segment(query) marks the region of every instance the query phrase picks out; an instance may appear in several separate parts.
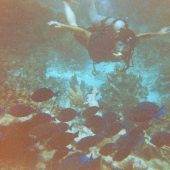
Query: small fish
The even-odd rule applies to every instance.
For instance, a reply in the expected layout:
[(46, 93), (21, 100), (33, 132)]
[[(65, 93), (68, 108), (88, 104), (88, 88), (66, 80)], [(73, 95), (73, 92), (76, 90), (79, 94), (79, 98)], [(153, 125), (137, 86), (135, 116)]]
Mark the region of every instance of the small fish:
[(32, 127), (35, 126), (46, 123), (51, 122), (55, 120), (55, 117), (51, 117), (49, 114), (41, 112), (36, 113), (31, 119), (30, 119), (26, 121), (32, 125)]
[(75, 133), (63, 132), (56, 133), (58, 132), (54, 133), (47, 143), (46, 144), (46, 148), (51, 149), (59, 149), (67, 146), (68, 145), (73, 143), (74, 139), (78, 136), (79, 132)]
[(168, 132), (159, 132), (157, 133), (152, 136), (151, 143), (152, 143), (158, 147), (160, 148), (161, 147), (165, 145), (168, 146), (170, 146), (170, 133)]
[(60, 161), (68, 154), (70, 150), (68, 148), (64, 147), (65, 148), (61, 148), (58, 150), (56, 152), (53, 156), (52, 159), (49, 160), (46, 165), (46, 169), (50, 170), (65, 170), (63, 169), (62, 169), (61, 164), (61, 162)]
[(59, 149), (68, 145), (71, 144), (75, 137), (77, 137), (77, 134), (70, 133), (64, 132), (59, 132), (57, 133), (58, 132), (54, 133), (51, 135), (51, 137), (45, 145), (45, 146), (48, 150)]
[(36, 102), (42, 102), (47, 101), (53, 97), (56, 96), (54, 97), (58, 97), (59, 93), (58, 92), (54, 93), (53, 91), (48, 88), (41, 88), (37, 90), (31, 95), (31, 99)]
[(68, 108), (63, 110), (62, 110), (57, 117), (57, 119), (63, 122), (67, 122), (70, 121), (75, 118), (78, 114), (74, 109)]
[(123, 126), (121, 122), (120, 121), (116, 121), (111, 124), (107, 124), (106, 122), (106, 127), (103, 131), (103, 135), (108, 138), (109, 138), (119, 133), (123, 128)]
[(129, 135), (134, 137), (137, 136), (135, 137), (143, 135), (143, 127), (139, 126), (137, 127), (136, 127), (132, 129), (128, 132), (128, 136)]
[(76, 137), (78, 137), (79, 132), (75, 133), (71, 133), (68, 132), (64, 133), (64, 134), (60, 136), (59, 142), (59, 146), (62, 147), (64, 147), (72, 143)]
[(88, 108), (83, 112), (83, 116), (87, 118), (92, 116), (96, 114), (100, 109), (100, 108), (96, 106), (93, 106)]
[(57, 123), (58, 132), (64, 132), (68, 130), (70, 128), (68, 124), (67, 123), (59, 122), (61, 123)]
[(76, 148), (80, 150), (85, 151), (89, 149), (89, 148), (94, 146), (101, 142), (104, 138), (104, 137), (96, 135), (92, 136), (88, 136), (83, 138), (76, 144)]
[(110, 155), (115, 151), (114, 144), (115, 143), (108, 143), (106, 144), (100, 148), (100, 151), (99, 151), (101, 155), (106, 156)]
[(106, 122), (105, 121), (101, 116), (97, 116), (93, 115), (94, 116), (90, 116), (87, 120), (86, 118), (85, 125), (86, 126), (92, 130), (95, 134), (99, 134), (104, 130), (106, 126)]
[(58, 150), (57, 151), (54, 155), (52, 159), (52, 161), (57, 161), (61, 159), (68, 154), (70, 150), (68, 148), (64, 147), (65, 148), (61, 148)]
[(29, 135), (32, 136), (32, 137), (37, 139), (37, 141), (44, 143), (44, 141), (47, 141), (45, 140), (52, 138), (50, 137), (54, 135), (52, 134), (54, 134), (58, 135), (56, 134), (64, 132), (70, 127), (66, 124), (62, 123), (54, 123), (48, 122), (43, 124), (37, 125), (38, 126), (32, 128), (29, 132)]
[(156, 118), (161, 116), (165, 114), (166, 110), (164, 106), (161, 108), (154, 103), (150, 102), (144, 102), (140, 103), (135, 107), (128, 111), (125, 116), (126, 116), (126, 118), (132, 121), (137, 122), (143, 122), (151, 120), (152, 118)]
[[(23, 163), (28, 165), (30, 163), (30, 166), (28, 167), (32, 167), (31, 165), (35, 165), (33, 164), (38, 161), (38, 151), (35, 150), (34, 146), (36, 141), (30, 138), (28, 134), (28, 130), (26, 125), (25, 122), (18, 122), (14, 123), (9, 124), (11, 125), (6, 126), (5, 132), (5, 136), (4, 137), (0, 143), (1, 152), (0, 153), (0, 158), (3, 163), (9, 163), (9, 161), (11, 165), (15, 164), (16, 165), (19, 161), (21, 166)], [(1, 144), (2, 142), (2, 146)]]
[(109, 112), (105, 112), (102, 117), (103, 117), (103, 118), (107, 123), (108, 125), (108, 123), (111, 124), (117, 120), (119, 119), (117, 114), (111, 111), (107, 111)]
[(126, 134), (120, 137), (116, 142), (114, 146), (116, 151), (116, 152), (113, 159), (116, 161), (121, 161), (127, 157), (134, 149), (136, 146), (141, 140), (141, 135), (134, 135), (135, 133), (134, 134), (132, 133), (130, 134)]
[(123, 148), (119, 148), (119, 151), (118, 149), (113, 158), (114, 161), (121, 161), (125, 159), (125, 158), (129, 156), (132, 150), (130, 147), (121, 147)]
[(18, 117), (28, 116), (29, 115), (36, 112), (38, 110), (28, 105), (24, 104), (17, 104), (15, 105), (14, 105), (10, 108), (9, 113), (10, 114), (13, 116)]

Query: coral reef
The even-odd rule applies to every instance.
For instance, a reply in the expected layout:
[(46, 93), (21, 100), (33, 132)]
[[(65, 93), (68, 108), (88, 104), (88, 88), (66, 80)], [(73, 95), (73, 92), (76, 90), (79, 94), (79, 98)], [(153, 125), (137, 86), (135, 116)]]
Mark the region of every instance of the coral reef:
[(85, 102), (85, 100), (82, 92), (79, 86), (75, 86), (74, 89), (70, 88), (68, 90), (67, 95), (70, 101), (70, 105), (74, 107), (83, 107)]
[(28, 93), (29, 92), (25, 89), (16, 89), (12, 86), (9, 84), (2, 84), (0, 87), (0, 105), (4, 105), (2, 106), (6, 107), (19, 102), (24, 102), (22, 103), (30, 101)]
[(101, 88), (101, 97), (102, 95), (101, 105), (102, 105), (104, 109), (111, 109), (117, 112), (123, 112), (127, 109), (133, 106), (137, 103), (142, 100), (145, 100), (147, 96), (147, 90), (142, 85), (142, 77), (139, 77), (132, 73), (128, 73), (120, 71), (116, 71), (107, 75), (107, 81), (105, 82)]
[(80, 83), (78, 82), (76, 74), (74, 74), (71, 79), (69, 83), (69, 87), (67, 91), (67, 96), (71, 107), (80, 108), (78, 109), (83, 108), (85, 107), (85, 95), (87, 90), (85, 89), (87, 88), (84, 82), (80, 82)]
[(94, 106), (99, 107), (99, 104), (97, 98), (98, 91), (97, 88), (92, 88), (90, 92), (87, 96), (87, 100), (86, 103), (89, 107), (93, 107)]

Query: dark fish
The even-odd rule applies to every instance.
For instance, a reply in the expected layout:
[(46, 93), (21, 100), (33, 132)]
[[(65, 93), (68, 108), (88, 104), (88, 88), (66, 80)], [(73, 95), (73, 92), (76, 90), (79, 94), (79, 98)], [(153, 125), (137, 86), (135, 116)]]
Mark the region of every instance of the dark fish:
[(51, 137), (53, 138), (50, 138), (46, 145), (45, 145), (47, 149), (51, 150), (52, 149), (59, 149), (66, 146), (70, 144), (74, 141), (74, 137), (75, 139), (78, 135), (78, 133), (72, 134), (74, 133), (69, 133), (67, 132), (63, 133), (59, 132), (61, 133), (56, 133)]
[(111, 124), (109, 122), (108, 125), (106, 121), (106, 127), (103, 131), (103, 135), (108, 138), (109, 138), (119, 133), (123, 128), (123, 126), (121, 122), (120, 121), (116, 121)]
[(4, 129), (5, 131), (5, 135), (0, 142), (0, 159), (3, 163), (7, 163), (19, 165), (26, 165), (30, 164), (29, 168), (30, 167), (36, 163), (37, 163), (38, 159), (38, 151), (35, 150), (34, 146), (36, 142), (31, 138), (29, 137), (28, 133), (28, 129), (27, 124), (24, 123), (26, 122), (18, 122), (16, 123), (12, 123)]
[(59, 148), (61, 149), (57, 150), (52, 159), (52, 161), (57, 161), (61, 159), (68, 154), (70, 150), (68, 148), (64, 147), (65, 148)]
[(58, 150), (57, 150), (52, 159), (49, 160), (46, 165), (46, 169), (49, 170), (62, 170), (61, 167), (60, 160), (61, 160), (68, 154), (70, 150), (69, 149), (65, 147), (66, 148), (62, 148)]
[(114, 156), (114, 160), (117, 161), (121, 161), (127, 157), (134, 149), (136, 146), (141, 140), (142, 136), (140, 134), (136, 133), (136, 129), (133, 129), (133, 131), (131, 133), (127, 134), (124, 135), (119, 138), (116, 142), (114, 146), (116, 151), (115, 155)]
[(137, 122), (143, 122), (148, 121), (155, 117), (159, 117), (164, 114), (165, 114), (165, 108), (163, 107), (161, 108), (155, 104), (151, 102), (141, 102), (143, 103), (139, 103), (138, 105), (127, 112), (126, 117), (132, 121)]
[(96, 116), (94, 115), (86, 119), (85, 126), (86, 126), (92, 130), (93, 132), (93, 133), (105, 136), (106, 137), (111, 137), (117, 134), (123, 127), (123, 126), (120, 121), (106, 121), (108, 120), (100, 116)]
[(96, 114), (100, 109), (100, 108), (96, 106), (93, 106), (88, 108), (83, 112), (83, 116), (87, 118), (92, 116)]
[(79, 132), (75, 133), (71, 133), (67, 132), (64, 134), (63, 135), (61, 138), (62, 140), (62, 147), (63, 145), (66, 146), (71, 143), (72, 143), (73, 140), (77, 137), (78, 137)]
[(36, 112), (38, 110), (28, 105), (24, 104), (17, 104), (15, 105), (14, 105), (10, 108), (9, 113), (10, 114), (13, 116), (18, 117), (28, 116), (29, 115)]
[(100, 154), (101, 154), (105, 156), (111, 155), (115, 150), (114, 145), (114, 143), (108, 143), (106, 144), (100, 148), (100, 152), (99, 150)]
[(103, 133), (103, 131), (106, 127), (106, 123), (104, 119), (100, 116), (96, 116), (94, 115), (86, 119), (85, 123), (85, 127), (86, 126), (92, 130), (95, 134), (100, 134), (102, 131)]
[(31, 99), (36, 102), (42, 102), (47, 101), (53, 97), (56, 96), (57, 98), (58, 94), (59, 93), (54, 93), (53, 91), (48, 88), (41, 88), (37, 90), (31, 95)]
[(168, 132), (160, 132), (156, 133), (156, 134), (152, 136), (151, 143), (152, 143), (158, 147), (160, 148), (161, 147), (165, 145), (168, 146), (170, 146), (170, 133)]
[[(18, 122), (12, 123), (8, 126), (7, 127), (2, 129), (3, 130), (5, 130), (5, 138), (17, 138), (19, 136), (18, 140), (19, 139), (24, 138), (29, 138), (31, 139), (27, 141), (31, 141), (35, 142), (35, 140), (32, 140), (29, 136), (30, 126), (26, 121), (24, 122)], [(15, 142), (17, 141), (12, 141)], [(18, 143), (20, 142), (19, 140)], [(32, 145), (32, 142), (31, 143)], [(28, 146), (28, 143), (27, 144)]]
[(3, 161), (3, 165), (11, 165), (8, 167), (11, 167), (17, 165), (20, 167), (28, 167), (32, 169), (36, 169), (36, 167), (35, 167), (38, 161), (39, 155), (38, 151), (32, 148), (26, 148), (22, 146), (15, 146), (15, 143), (13, 147), (9, 146), (9, 148), (5, 142), (4, 144), (4, 148), (2, 147), (0, 154), (0, 158), (2, 163)]
[(101, 142), (104, 138), (104, 137), (96, 135), (92, 136), (88, 136), (83, 138), (76, 144), (76, 148), (80, 150), (85, 151), (89, 149), (89, 148), (94, 146)]
[(28, 123), (32, 124), (32, 126), (36, 126), (41, 124), (50, 122), (55, 120), (55, 117), (51, 117), (49, 114), (41, 112), (38, 112), (38, 113), (34, 115), (31, 119), (27, 120)]
[(134, 137), (137, 136), (135, 137), (143, 135), (143, 127), (139, 126), (137, 127), (136, 127), (132, 129), (128, 132), (128, 136), (129, 135)]
[(70, 128), (68, 124), (67, 123), (59, 122), (61, 123), (57, 123), (58, 132), (64, 132), (68, 130)]
[(147, 121), (145, 122), (141, 122), (137, 124), (139, 128), (145, 130), (149, 128), (150, 127), (150, 123)]
[(103, 117), (103, 119), (108, 123), (106, 124), (111, 124), (115, 121), (119, 119), (118, 115), (115, 113), (111, 111), (107, 111), (109, 112), (105, 112), (102, 117)]
[(116, 154), (114, 156), (113, 160), (116, 161), (121, 161), (125, 159), (125, 158), (129, 156), (132, 150), (131, 147), (121, 147), (123, 148), (119, 148), (119, 150), (117, 150)]
[[(46, 126), (44, 125), (48, 122), (50, 122), (51, 118), (50, 114), (49, 116), (50, 116), (49, 118), (45, 113), (44, 117), (42, 114), (40, 117), (36, 115), (32, 117), (32, 118), (28, 120), (23, 122), (19, 122), (11, 123), (10, 126), (5, 126), (7, 130), (8, 131), (4, 133), (6, 134), (10, 133), (9, 134), (13, 132), (13, 130), (15, 131), (19, 131), (18, 133), (22, 136), (28, 135), (29, 136), (31, 131), (35, 130), (37, 128), (38, 130), (37, 126), (38, 127)], [(2, 130), (0, 127), (0, 131), (3, 131), (4, 127)], [(42, 131), (38, 133), (43, 133)], [(32, 140), (34, 139), (36, 138), (32, 138)], [(68, 124), (67, 127), (69, 128)], [(62, 128), (64, 127), (62, 126), (61, 126)], [(19, 130), (20, 128), (20, 132)]]
[(60, 136), (60, 145), (61, 147), (66, 146), (70, 144), (72, 144), (72, 143), (76, 137), (78, 137), (79, 132), (75, 133), (76, 134), (72, 133), (68, 133), (68, 132), (64, 134), (62, 135), (64, 136)]
[(38, 125), (32, 129), (30, 130), (29, 135), (36, 139), (38, 140), (36, 141), (42, 142), (46, 141), (51, 138), (51, 135), (52, 137), (54, 133), (55, 134), (61, 133), (66, 131), (69, 127), (67, 124), (63, 123), (48, 123), (50, 122)]
[(68, 108), (63, 110), (62, 110), (57, 117), (57, 119), (63, 122), (67, 122), (70, 121), (75, 118), (78, 114), (74, 109)]

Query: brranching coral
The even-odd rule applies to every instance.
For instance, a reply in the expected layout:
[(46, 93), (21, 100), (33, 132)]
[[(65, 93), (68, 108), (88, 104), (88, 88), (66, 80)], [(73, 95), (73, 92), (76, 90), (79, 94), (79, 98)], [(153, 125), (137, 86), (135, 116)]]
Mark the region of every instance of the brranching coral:
[(114, 72), (107, 75), (107, 80), (103, 85), (101, 88), (101, 94), (102, 98), (101, 103), (104, 109), (111, 109), (118, 112), (122, 112), (129, 108), (133, 106), (137, 103), (142, 100), (145, 100), (147, 96), (147, 90), (142, 85), (142, 78), (137, 76), (136, 75), (132, 73), (128, 73), (120, 71), (116, 71), (118, 72)]
[(84, 96), (80, 88), (80, 86), (75, 86), (75, 88), (74, 89), (70, 87), (68, 90), (67, 95), (69, 99), (70, 103), (71, 106), (78, 107), (83, 107), (85, 102)]

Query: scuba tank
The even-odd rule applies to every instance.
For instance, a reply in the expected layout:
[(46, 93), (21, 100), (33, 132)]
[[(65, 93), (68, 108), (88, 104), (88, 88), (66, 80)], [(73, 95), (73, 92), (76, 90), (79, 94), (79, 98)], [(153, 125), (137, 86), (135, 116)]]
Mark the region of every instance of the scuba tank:
[(106, 18), (97, 23), (92, 23), (92, 25), (86, 29), (91, 32), (100, 32), (108, 29), (109, 28), (110, 28), (114, 31), (112, 32), (116, 32), (116, 30), (114, 30), (114, 25), (120, 21), (120, 22), (124, 23), (124, 24), (127, 29), (128, 25), (128, 21), (127, 23), (126, 19), (118, 18), (106, 17)]

